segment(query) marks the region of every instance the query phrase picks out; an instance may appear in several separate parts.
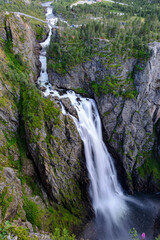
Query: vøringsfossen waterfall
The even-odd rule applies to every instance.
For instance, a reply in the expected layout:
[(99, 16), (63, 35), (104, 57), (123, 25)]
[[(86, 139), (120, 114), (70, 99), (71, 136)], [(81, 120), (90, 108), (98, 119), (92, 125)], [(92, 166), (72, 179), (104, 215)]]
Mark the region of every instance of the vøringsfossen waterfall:
[(42, 5), (47, 6), (46, 18), (50, 29), (48, 38), (42, 44), (41, 42), (42, 49), (40, 57), (41, 65), (41, 72), (40, 76), (38, 80), (39, 85), (46, 87), (45, 96), (50, 95), (55, 95), (59, 97), (59, 99), (67, 97), (70, 99), (72, 104), (75, 108), (77, 112), (79, 120), (73, 117), (80, 135), (83, 141), (84, 145), (86, 161), (89, 177), (91, 181), (90, 190), (90, 195), (92, 200), (93, 208), (97, 217), (97, 221), (101, 222), (106, 223), (104, 228), (100, 228), (101, 234), (99, 235), (106, 239), (105, 233), (107, 233), (107, 240), (116, 240), (116, 233), (120, 238), (120, 233), (122, 229), (121, 224), (122, 217), (126, 211), (127, 207), (123, 198), (123, 193), (121, 188), (118, 182), (116, 173), (113, 161), (102, 139), (102, 135), (101, 122), (97, 109), (95, 102), (91, 99), (86, 99), (76, 95), (72, 90), (68, 92), (61, 97), (58, 92), (53, 90), (51, 84), (48, 83), (48, 78), (46, 62), (46, 46), (49, 44), (51, 35), (51, 27), (57, 22), (57, 18), (53, 16), (52, 9), (49, 2)]
[[(151, 199), (146, 198), (132, 197), (126, 196), (123, 192), (121, 187), (118, 181), (113, 159), (109, 153), (103, 141), (102, 134), (101, 123), (97, 108), (94, 100), (84, 98), (72, 91), (69, 91), (63, 95), (54, 90), (48, 79), (46, 57), (46, 48), (49, 44), (51, 36), (51, 31), (58, 19), (52, 12), (51, 2), (41, 4), (46, 8), (46, 18), (50, 31), (47, 39), (41, 44), (42, 48), (40, 56), (41, 66), (41, 71), (40, 76), (38, 79), (38, 85), (41, 87), (45, 87), (43, 92), (45, 96), (57, 96), (60, 102), (62, 98), (69, 98), (72, 104), (77, 111), (78, 119), (73, 116), (71, 116), (74, 120), (84, 144), (85, 154), (87, 167), (90, 180), (90, 194), (94, 211), (95, 211), (97, 231), (97, 240), (130, 240), (129, 229), (135, 227), (141, 234), (144, 230), (149, 236), (154, 236), (150, 226), (154, 215), (158, 208), (158, 204), (153, 204)], [(68, 114), (61, 102), (63, 114)], [(88, 238), (92, 240), (92, 235)]]
[(90, 194), (92, 201), (93, 206), (99, 227), (99, 239), (104, 239), (113, 240), (120, 239), (121, 235), (124, 237), (123, 227), (122, 227), (121, 223), (124, 222), (124, 217), (127, 210), (122, 190), (118, 182), (113, 160), (110, 155), (103, 141), (102, 136), (101, 122), (97, 108), (94, 100), (90, 99), (86, 99), (76, 95), (74, 92), (70, 91), (68, 93), (60, 98), (62, 98), (66, 96), (70, 99), (72, 104), (76, 110), (78, 115), (78, 120), (74, 117), (73, 117), (82, 140), (83, 140), (85, 152), (86, 161), (89, 177), (91, 182), (90, 187)]

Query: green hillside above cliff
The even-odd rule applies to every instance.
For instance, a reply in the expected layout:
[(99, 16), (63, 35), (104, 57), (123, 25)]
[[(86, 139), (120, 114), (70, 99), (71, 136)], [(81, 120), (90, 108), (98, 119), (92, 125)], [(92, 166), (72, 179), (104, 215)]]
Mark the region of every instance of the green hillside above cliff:
[(43, 20), (45, 20), (45, 15), (44, 10), (40, 3), (40, 1), (25, 1), (21, 0), (7, 1), (2, 1), (4, 0), (0, 1), (0, 10), (1, 14), (3, 12), (20, 12), (34, 16)]

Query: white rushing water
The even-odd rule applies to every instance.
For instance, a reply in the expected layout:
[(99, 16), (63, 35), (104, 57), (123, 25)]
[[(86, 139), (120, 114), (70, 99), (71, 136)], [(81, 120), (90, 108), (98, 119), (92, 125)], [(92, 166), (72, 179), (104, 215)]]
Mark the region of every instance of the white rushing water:
[(40, 76), (37, 81), (38, 85), (45, 88), (44, 95), (47, 96), (50, 94), (51, 94), (52, 86), (48, 81), (47, 66), (46, 53), (46, 49), (50, 42), (51, 37), (52, 33), (52, 28), (55, 27), (56, 27), (56, 22), (57, 24), (58, 19), (52, 12), (53, 8), (50, 6), (52, 2), (45, 2), (47, 3), (42, 3), (42, 6), (46, 8), (46, 20), (48, 24), (49, 30), (49, 34), (46, 40), (40, 44), (42, 48), (39, 59), (41, 63), (41, 69)]
[[(58, 21), (58, 19), (52, 12), (51, 2), (41, 4), (46, 8), (46, 18), (50, 31), (47, 39), (41, 44), (42, 48), (40, 56), (41, 68), (40, 76), (37, 81), (40, 88), (43, 89), (44, 96), (58, 96), (59, 101), (63, 98), (69, 98), (72, 104), (77, 111), (78, 119), (73, 116), (71, 116), (74, 120), (78, 131), (84, 144), (86, 163), (90, 180), (90, 194), (96, 218), (98, 240), (129, 240), (129, 230), (130, 226), (135, 227), (135, 221), (137, 221), (137, 215), (133, 216), (133, 224), (129, 224), (130, 220), (130, 213), (129, 208), (137, 207), (136, 211), (140, 211), (139, 222), (141, 225), (143, 220), (141, 217), (143, 213), (142, 208), (143, 210), (145, 204), (140, 204), (139, 200), (131, 197), (125, 196), (118, 181), (113, 159), (109, 153), (103, 141), (101, 122), (97, 108), (94, 100), (84, 98), (72, 91), (69, 91), (63, 95), (60, 95), (58, 91), (54, 90), (48, 80), (46, 54), (46, 47), (49, 45), (51, 37), (52, 29)], [(68, 114), (61, 102), (60, 102), (63, 114)], [(137, 208), (140, 206), (141, 209)], [(142, 231), (140, 227), (140, 232)]]
[(91, 182), (90, 189), (90, 194), (92, 201), (93, 206), (97, 220), (101, 224), (98, 224), (100, 233), (99, 239), (117, 240), (121, 238), (122, 232), (124, 238), (124, 233), (122, 227), (122, 220), (124, 224), (124, 218), (127, 211), (127, 207), (125, 203), (123, 192), (118, 182), (117, 177), (116, 171), (111, 156), (108, 151), (103, 141), (102, 136), (102, 131), (101, 122), (97, 108), (94, 100), (90, 99), (83, 98), (76, 94), (72, 91), (68, 91), (66, 95), (59, 98), (68, 97), (76, 110), (78, 115), (78, 120), (74, 116), (73, 118), (76, 124), (79, 133), (84, 144), (85, 153), (86, 161), (89, 177)]

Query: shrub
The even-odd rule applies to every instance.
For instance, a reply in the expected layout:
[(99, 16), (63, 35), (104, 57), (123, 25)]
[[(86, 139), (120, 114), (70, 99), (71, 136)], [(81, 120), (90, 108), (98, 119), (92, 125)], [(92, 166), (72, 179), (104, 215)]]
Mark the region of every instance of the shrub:
[(17, 240), (37, 240), (39, 239), (35, 236), (31, 237), (29, 235), (29, 231), (25, 228), (21, 226), (16, 226), (12, 225), (9, 221), (5, 221), (7, 222), (1, 224), (0, 227), (0, 238), (1, 240), (5, 240), (8, 239), (7, 236), (10, 236), (11, 238), (16, 236), (17, 238)]
[(34, 202), (30, 200), (29, 199), (28, 197), (24, 197), (24, 209), (26, 213), (26, 217), (29, 222), (34, 226), (37, 226), (40, 230), (41, 226), (41, 221), (40, 216), (41, 212), (37, 204)]
[(54, 234), (52, 235), (52, 239), (55, 240), (75, 240), (75, 236), (73, 235), (69, 235), (68, 231), (64, 228), (62, 232), (61, 232), (59, 228), (56, 228)]

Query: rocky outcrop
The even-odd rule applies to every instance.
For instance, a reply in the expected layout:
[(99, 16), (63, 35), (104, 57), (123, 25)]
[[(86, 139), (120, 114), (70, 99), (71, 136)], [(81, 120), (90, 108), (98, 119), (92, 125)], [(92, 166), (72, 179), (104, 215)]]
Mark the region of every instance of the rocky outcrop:
[[(82, 143), (73, 120), (68, 116), (60, 115), (59, 106), (55, 104), (55, 100), (45, 99), (37, 89), (33, 83), (37, 76), (39, 71), (39, 62), (38, 58), (39, 48), (35, 40), (35, 35), (27, 18), (13, 13), (0, 16), (1, 25), (0, 28), (0, 127), (0, 187), (0, 221), (12, 221), (13, 225), (26, 227), (30, 232), (42, 230), (46, 232), (53, 232), (56, 226), (65, 226), (70, 230), (74, 226), (78, 226), (75, 230), (81, 225), (89, 212), (91, 212), (87, 193), (88, 179), (86, 173), (84, 156)], [(50, 239), (50, 235), (46, 233), (37, 234), (39, 239)]]
[[(83, 89), (88, 92), (88, 96), (95, 97), (101, 117), (104, 128), (108, 146), (111, 151), (116, 157), (116, 163), (126, 177), (126, 182), (131, 192), (136, 191), (155, 191), (160, 189), (159, 174), (158, 175), (159, 164), (154, 153), (155, 145), (157, 148), (157, 155), (159, 147), (157, 145), (158, 139), (155, 130), (155, 125), (160, 117), (159, 87), (160, 87), (159, 75), (160, 63), (160, 44), (155, 42), (149, 45), (151, 52), (150, 58), (146, 63), (142, 61), (141, 63), (132, 58), (124, 61), (119, 56), (117, 65), (117, 56), (110, 66), (104, 57), (95, 57), (90, 61), (77, 66), (64, 76), (57, 74), (51, 68), (49, 71), (49, 78), (51, 82), (56, 88), (77, 89)], [(114, 86), (114, 82), (110, 81), (111, 77), (117, 81)], [(100, 88), (106, 86), (107, 86), (105, 90)], [(98, 87), (101, 91), (97, 91)]]
[[(27, 60), (27, 51), (32, 51), (34, 47), (33, 42), (27, 45), (28, 49), (25, 49), (26, 41), (29, 41), (29, 36), (26, 36), (26, 33), (31, 34), (31, 38), (34, 42), (34, 33), (31, 29), (28, 22), (23, 19), (18, 18), (17, 20), (15, 14), (6, 15), (4, 14), (0, 16), (1, 25), (0, 30), (0, 78), (0, 187), (0, 224), (8, 220), (13, 221), (16, 226), (24, 226), (28, 229), (33, 229), (32, 224), (35, 228), (34, 220), (30, 219), (31, 223), (27, 222), (27, 208), (23, 207), (29, 205), (29, 206), (36, 205), (49, 217), (49, 213), (47, 209), (47, 200), (45, 192), (40, 184), (40, 181), (37, 175), (32, 161), (29, 154), (25, 143), (24, 128), (22, 123), (21, 108), (21, 88), (26, 81), (29, 85), (33, 81), (34, 67), (37, 71), (36, 61), (38, 60), (38, 55), (32, 58), (32, 53)], [(21, 34), (24, 34), (24, 42), (22, 43)], [(23, 52), (25, 59), (21, 58)], [(29, 69), (29, 68), (33, 63), (33, 68)], [(43, 229), (48, 231), (47, 226)]]
[(84, 63), (85, 64), (78, 65), (74, 68), (68, 73), (66, 75), (62, 75), (56, 72), (52, 69), (48, 69), (49, 79), (49, 81), (56, 87), (54, 88), (74, 89), (83, 88), (89, 92), (89, 94), (93, 94), (93, 92), (90, 84), (91, 84), (92, 81), (96, 81), (96, 73), (99, 72), (103, 77), (106, 72), (105, 69), (105, 67), (101, 64), (99, 56), (92, 61)]
[(20, 179), (17, 178), (16, 173), (12, 168), (6, 168), (8, 167), (2, 169), (1, 172), (1, 186), (0, 190), (1, 200), (2, 207), (1, 208), (1, 215), (0, 217), (1, 221), (4, 220), (9, 220), (12, 218), (16, 218), (14, 217), (18, 214), (20, 214), (22, 220), (26, 219), (25, 218), (25, 212), (23, 209), (23, 202), (22, 197), (23, 193), (22, 192), (22, 188), (21, 184)]
[(40, 46), (36, 41), (35, 34), (31, 27), (30, 23), (29, 25), (29, 21), (26, 16), (21, 16), (17, 13), (7, 13), (5, 17), (5, 24), (6, 34), (9, 42), (10, 40), (11, 42), (13, 47), (13, 51), (19, 60), (24, 62), (24, 64), (28, 65), (30, 68), (30, 79), (33, 83), (36, 79), (39, 74), (40, 68), (39, 56)]
[[(58, 124), (55, 124), (54, 119), (48, 121), (44, 118), (40, 128), (30, 130), (26, 121), (26, 129), (27, 139), (29, 150), (34, 160), (36, 166), (39, 172), (45, 190), (50, 198), (51, 202), (55, 202), (64, 205), (71, 212), (76, 215), (82, 218), (82, 211), (84, 219), (90, 206), (85, 206), (86, 201), (88, 180), (84, 157), (83, 148), (82, 142), (78, 133), (76, 127), (72, 118), (59, 112), (58, 120)], [(35, 135), (39, 137), (35, 141), (33, 140)], [(54, 107), (58, 108), (54, 102), (53, 103)]]

